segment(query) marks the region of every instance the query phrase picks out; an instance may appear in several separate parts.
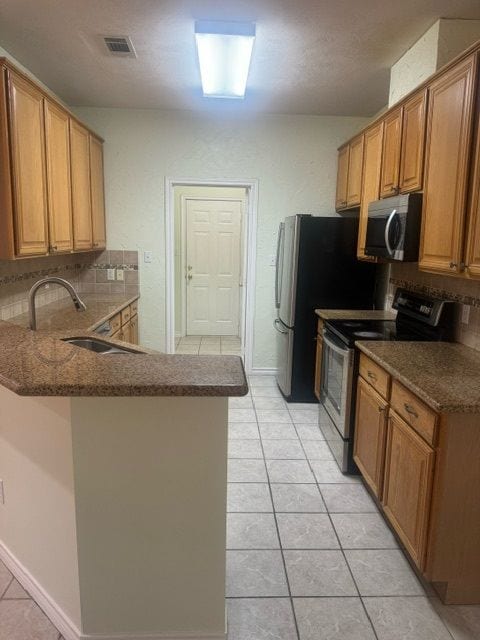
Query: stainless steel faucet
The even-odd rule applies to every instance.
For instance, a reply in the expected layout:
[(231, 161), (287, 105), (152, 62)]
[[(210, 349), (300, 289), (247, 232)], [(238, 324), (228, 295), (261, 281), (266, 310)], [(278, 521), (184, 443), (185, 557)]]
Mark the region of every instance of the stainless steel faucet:
[(29, 321), (31, 330), (36, 330), (36, 318), (35, 299), (38, 289), (47, 284), (57, 284), (63, 286), (69, 293), (75, 306), (77, 311), (82, 311), (86, 310), (86, 305), (79, 297), (71, 283), (64, 279), (59, 277), (52, 276), (40, 280), (33, 285), (29, 293)]

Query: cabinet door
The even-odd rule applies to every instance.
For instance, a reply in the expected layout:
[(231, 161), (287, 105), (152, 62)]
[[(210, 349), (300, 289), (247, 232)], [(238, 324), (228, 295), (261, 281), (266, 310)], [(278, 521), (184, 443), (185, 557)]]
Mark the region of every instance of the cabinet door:
[(337, 179), (336, 202), (336, 208), (337, 210), (345, 208), (347, 205), (347, 190), (348, 174), (349, 152), (349, 146), (346, 145), (340, 149), (338, 153)]
[(316, 342), (316, 351), (315, 372), (315, 376), (314, 391), (316, 396), (318, 400), (320, 400), (321, 390), (321, 375), (322, 365), (323, 343), (323, 339), (321, 335), (317, 335)]
[(473, 118), (474, 99), (477, 65), (476, 55), (471, 55), (435, 80), (429, 87), (427, 129), (425, 149), (425, 165), (422, 227), (420, 249), (419, 268), (424, 270), (451, 273), (455, 273), (461, 270), (463, 247), (463, 231), (464, 227)]
[(90, 173), (89, 132), (74, 120), (70, 119), (71, 165), (72, 199), (73, 214), (74, 250), (88, 250), (92, 248), (92, 227), (91, 208)]
[(73, 247), (72, 213), (71, 192), (70, 165), (69, 118), (67, 113), (46, 98), (44, 102), (45, 116), (45, 126), (48, 200), (49, 240), (49, 249), (51, 253), (71, 251)]
[(434, 451), (395, 413), (391, 412), (389, 419), (383, 504), (385, 513), (420, 570), (424, 567), (434, 467)]
[(475, 278), (480, 277), (480, 113), (477, 118), (477, 135), (474, 166), (471, 189), (472, 194), (470, 203), (468, 221), (468, 227), (465, 262), (465, 268), (468, 275)]
[(363, 155), (364, 139), (362, 134), (350, 143), (348, 167), (347, 186), (347, 206), (356, 206), (360, 205), (361, 197), (362, 175), (363, 165)]
[(90, 161), (91, 183), (92, 230), (93, 240), (93, 249), (104, 249), (106, 245), (105, 212), (104, 191), (103, 147), (102, 142), (93, 136), (90, 136)]
[(426, 123), (426, 110), (427, 92), (423, 91), (408, 100), (403, 107), (402, 132), (399, 189), (403, 193), (421, 190), (423, 183), (423, 168), (425, 133)]
[(138, 345), (138, 316), (136, 315), (131, 318), (130, 325), (130, 343), (137, 345)]
[(382, 492), (385, 452), (385, 446), (387, 427), (387, 402), (380, 397), (363, 379), (358, 377), (357, 392), (354, 444), (354, 452), (353, 457), (367, 483), (377, 497), (381, 498)]
[(387, 115), (384, 119), (384, 128), (381, 175), (380, 194), (380, 198), (389, 197), (398, 193), (399, 187), (400, 154), (401, 144), (402, 109), (401, 106)]
[(374, 261), (376, 259), (365, 256), (365, 245), (368, 214), (368, 206), (370, 202), (378, 200), (380, 180), (382, 150), (383, 128), (383, 122), (381, 122), (366, 131), (364, 135), (364, 150), (362, 190), (359, 223), (357, 254), (358, 259)]
[(43, 94), (27, 81), (8, 70), (8, 84), (9, 92), (11, 157), (13, 172), (13, 187), (15, 222), (16, 254), (22, 256), (47, 254), (48, 248), (47, 195), (45, 153)]

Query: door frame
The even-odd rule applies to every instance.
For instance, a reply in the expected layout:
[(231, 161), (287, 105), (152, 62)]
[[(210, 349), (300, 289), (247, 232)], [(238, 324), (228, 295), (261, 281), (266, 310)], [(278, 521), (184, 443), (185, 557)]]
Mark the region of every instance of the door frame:
[[(180, 259), (182, 267), (186, 267), (187, 261), (187, 227), (186, 204), (188, 200), (198, 201), (237, 202), (242, 202), (240, 234), (240, 252), (239, 277), (240, 284), (239, 299), (239, 336), (242, 342), (244, 334), (243, 310), (244, 300), (243, 289), (246, 285), (244, 277), (244, 260), (245, 243), (244, 238), (246, 230), (246, 216), (245, 211), (248, 197), (246, 192), (244, 198), (226, 197), (228, 198), (216, 197), (186, 196), (182, 194), (181, 201), (181, 214), (182, 234), (180, 254)], [(185, 279), (182, 279), (182, 286), (181, 299), (182, 303), (181, 334), (182, 337), (186, 335), (187, 327), (187, 284)]]
[(245, 285), (242, 292), (240, 323), (246, 373), (252, 372), (253, 360), (253, 344), (255, 297), (255, 286), (257, 230), (258, 192), (258, 179), (242, 180), (202, 180), (165, 177), (165, 264), (166, 284), (165, 352), (169, 354), (175, 354), (175, 283), (174, 250), (175, 229), (174, 220), (175, 214), (174, 187), (181, 186), (240, 187), (245, 188), (246, 192), (243, 232), (243, 247), (242, 270)]

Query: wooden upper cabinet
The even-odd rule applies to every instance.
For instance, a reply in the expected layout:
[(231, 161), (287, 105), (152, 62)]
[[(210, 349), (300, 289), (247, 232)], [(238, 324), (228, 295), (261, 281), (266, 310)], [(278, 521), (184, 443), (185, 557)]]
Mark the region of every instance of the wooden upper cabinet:
[(387, 443), (383, 504), (385, 513), (418, 567), (422, 570), (424, 566), (433, 479), (434, 459), (434, 451), (399, 416), (391, 411), (389, 419), (389, 427)]
[(371, 387), (359, 376), (357, 388), (356, 417), (353, 457), (367, 483), (378, 498), (382, 495), (386, 437), (387, 427), (388, 403)]
[(90, 135), (90, 162), (91, 184), (91, 199), (92, 223), (93, 249), (104, 249), (106, 245), (105, 211), (104, 192), (103, 148), (103, 143), (98, 139)]
[(400, 165), (399, 188), (402, 193), (417, 191), (422, 189), (423, 183), (423, 167), (426, 120), (427, 91), (425, 90), (411, 97), (403, 106), (402, 133)]
[(69, 114), (46, 98), (44, 102), (46, 149), (48, 205), (49, 235), (49, 251), (53, 253), (71, 251), (73, 247), (72, 212), (70, 166)]
[(43, 95), (34, 85), (12, 71), (8, 70), (9, 107), (11, 156), (13, 184), (13, 204), (15, 224), (15, 253), (20, 256), (39, 255), (46, 254), (48, 250), (47, 193), (45, 153)]
[(466, 58), (433, 81), (429, 87), (427, 126), (425, 153), (424, 193), (419, 267), (425, 270), (450, 273), (458, 272), (462, 269), (463, 240), (473, 120), (473, 114), (477, 73), (477, 55), (473, 54)]
[(376, 259), (365, 256), (365, 245), (369, 203), (378, 200), (379, 196), (382, 151), (383, 129), (383, 122), (381, 122), (366, 130), (364, 134), (363, 169), (363, 173), (359, 222), (357, 256), (359, 259), (373, 261)]
[(474, 167), (471, 186), (472, 192), (469, 209), (467, 238), (465, 258), (465, 268), (467, 276), (476, 277), (480, 277), (480, 127), (480, 112), (477, 116), (477, 138), (476, 142)]
[(347, 196), (346, 194), (347, 207), (351, 207), (360, 205), (361, 199), (362, 175), (363, 169), (363, 159), (364, 137), (362, 134), (350, 142), (348, 165), (347, 186)]
[(401, 144), (402, 112), (402, 107), (398, 107), (387, 114), (384, 119), (384, 130), (381, 169), (380, 198), (389, 197), (398, 193), (399, 189), (400, 158)]
[(348, 175), (349, 153), (349, 146), (348, 144), (338, 150), (337, 178), (336, 199), (336, 208), (337, 210), (345, 208), (347, 205), (347, 195)]
[(72, 193), (74, 250), (87, 250), (92, 248), (92, 216), (90, 182), (90, 147), (89, 140), (90, 136), (88, 130), (74, 120), (70, 118), (71, 169)]

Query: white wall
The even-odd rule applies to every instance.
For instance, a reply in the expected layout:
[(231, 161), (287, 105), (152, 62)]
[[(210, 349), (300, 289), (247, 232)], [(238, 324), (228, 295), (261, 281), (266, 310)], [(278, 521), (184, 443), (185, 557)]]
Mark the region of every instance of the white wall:
[(480, 39), (480, 20), (460, 20), (440, 19), (431, 26), (425, 33), (395, 64), (391, 69), (389, 99), (389, 106), (393, 105), (409, 92), (413, 90), (436, 71), (475, 42)]
[(271, 116), (242, 118), (196, 115), (189, 112), (79, 108), (75, 112), (105, 138), (105, 162), (108, 246), (153, 250), (154, 258), (151, 264), (140, 263), (141, 321), (142, 343), (149, 347), (163, 349), (165, 340), (164, 177), (219, 181), (259, 179), (259, 191), (256, 300), (254, 343), (254, 366), (267, 368), (275, 366), (275, 344), (272, 324), (274, 317), (273, 293), (274, 283), (274, 269), (269, 266), (269, 256), (275, 253), (276, 235), (279, 221), (288, 215), (301, 212), (327, 215), (333, 213), (336, 176), (336, 148), (364, 125), (367, 119), (306, 116)]

